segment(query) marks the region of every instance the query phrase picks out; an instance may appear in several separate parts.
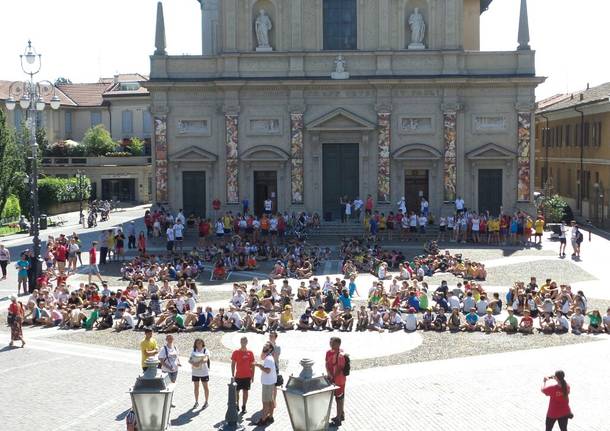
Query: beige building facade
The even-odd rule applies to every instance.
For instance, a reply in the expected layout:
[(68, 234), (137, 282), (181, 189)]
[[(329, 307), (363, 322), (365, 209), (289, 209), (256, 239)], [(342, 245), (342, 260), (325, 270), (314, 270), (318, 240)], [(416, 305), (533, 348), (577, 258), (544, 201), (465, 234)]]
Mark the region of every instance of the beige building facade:
[(396, 203), (404, 195), (410, 210), (419, 211), (419, 199), (426, 196), (435, 215), (452, 211), (456, 197), (461, 196), (468, 207), (495, 213), (529, 207), (532, 201), (535, 136), (531, 132), (536, 86), (543, 80), (535, 76), (534, 53), (529, 46), (526, 4), (523, 0), (517, 50), (508, 52), (480, 52), (480, 16), (492, 1), (473, 0), (294, 0), (202, 1), (202, 55), (170, 56), (166, 53), (163, 9), (158, 7), (156, 49), (151, 59), (150, 80), (144, 84), (150, 93), (155, 126), (153, 148), (155, 200), (192, 213), (210, 214), (213, 200), (220, 199), (224, 208), (239, 211), (244, 198), (257, 213), (267, 198), (273, 199), (274, 209), (317, 212), (327, 218), (338, 218), (340, 197), (365, 199), (369, 194), (375, 199), (375, 208), (383, 212), (396, 211)]
[(610, 82), (573, 93), (557, 95), (539, 102), (536, 114), (536, 134), (539, 144), (536, 149), (536, 189), (542, 193), (557, 194), (565, 199), (574, 213), (601, 226), (608, 226), (608, 187), (610, 187), (610, 144), (609, 140), (610, 120)]

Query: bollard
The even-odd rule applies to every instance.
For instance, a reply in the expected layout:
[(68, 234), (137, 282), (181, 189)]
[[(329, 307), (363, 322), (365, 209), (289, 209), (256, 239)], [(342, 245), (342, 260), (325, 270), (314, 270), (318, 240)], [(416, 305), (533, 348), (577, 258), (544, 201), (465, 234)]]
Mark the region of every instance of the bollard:
[(243, 430), (244, 428), (240, 423), (239, 413), (237, 404), (236, 385), (233, 377), (228, 385), (228, 393), (227, 410), (225, 416), (225, 420), (221, 430), (225, 431), (234, 431)]

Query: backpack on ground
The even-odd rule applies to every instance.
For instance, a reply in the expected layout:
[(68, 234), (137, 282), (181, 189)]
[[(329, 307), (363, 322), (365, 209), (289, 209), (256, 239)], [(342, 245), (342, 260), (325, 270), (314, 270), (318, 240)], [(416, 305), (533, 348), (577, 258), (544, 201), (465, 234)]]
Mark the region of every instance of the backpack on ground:
[(345, 354), (344, 355), (343, 354), (344, 358), (343, 375), (345, 376), (349, 376), (350, 375), (351, 367), (351, 360), (349, 355)]

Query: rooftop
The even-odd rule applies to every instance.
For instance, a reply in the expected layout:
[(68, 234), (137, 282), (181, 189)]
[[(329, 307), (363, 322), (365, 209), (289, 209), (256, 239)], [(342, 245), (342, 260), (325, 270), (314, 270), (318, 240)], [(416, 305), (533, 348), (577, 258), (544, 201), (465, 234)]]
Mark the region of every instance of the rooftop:
[(600, 102), (609, 101), (610, 95), (610, 82), (593, 87), (587, 87), (586, 89), (571, 93), (559, 94), (542, 100), (538, 102), (538, 113), (552, 112), (571, 108), (582, 105), (587, 105)]

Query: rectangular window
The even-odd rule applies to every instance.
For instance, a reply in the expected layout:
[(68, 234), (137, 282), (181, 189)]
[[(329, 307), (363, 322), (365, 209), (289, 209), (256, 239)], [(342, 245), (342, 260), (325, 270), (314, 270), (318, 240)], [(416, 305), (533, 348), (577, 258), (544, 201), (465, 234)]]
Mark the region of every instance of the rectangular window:
[(131, 136), (133, 133), (133, 112), (129, 110), (124, 110), (126, 111), (122, 111), (122, 132), (124, 136), (127, 135)]
[(323, 26), (324, 50), (357, 50), (357, 5), (356, 0), (324, 0), (323, 7)]
[(90, 113), (91, 127), (95, 127), (97, 125), (102, 123), (102, 117), (101, 112), (97, 111), (94, 111)]
[(543, 166), (542, 168), (541, 166), (541, 187), (545, 187), (547, 180), (547, 168)]
[(565, 125), (565, 146), (568, 147), (571, 145), (571, 126), (569, 125)]
[(558, 137), (557, 144), (558, 142), (558, 147), (562, 147), (563, 143), (563, 127), (561, 126), (559, 126), (557, 132), (558, 130)]
[(68, 139), (72, 138), (72, 112), (70, 111), (66, 111), (65, 114), (65, 137)]
[(556, 173), (556, 174), (555, 193), (560, 194), (561, 194), (561, 170), (558, 169)]
[(38, 129), (43, 128), (45, 127), (45, 123), (44, 118), (43, 111), (36, 111), (36, 128)]
[(585, 124), (584, 122), (584, 146), (589, 146), (590, 142), (590, 125), (587, 121)]
[(142, 130), (143, 128), (143, 134), (147, 137), (149, 137), (152, 133), (152, 114), (148, 111), (144, 111), (143, 114), (143, 125)]
[(572, 173), (571, 169), (568, 169), (567, 172), (567, 185), (566, 189), (567, 196), (572, 196)]
[(580, 123), (575, 126), (575, 141), (574, 139), (575, 146), (579, 146), (578, 147), (582, 145), (581, 127), (581, 125)]
[(548, 134), (549, 130), (548, 128), (543, 128), (542, 131), (542, 147), (544, 147), (548, 146), (549, 132)]
[(585, 176), (584, 183), (585, 186), (583, 194), (583, 199), (589, 199), (590, 195), (591, 177), (591, 172), (589, 171), (584, 171)]

